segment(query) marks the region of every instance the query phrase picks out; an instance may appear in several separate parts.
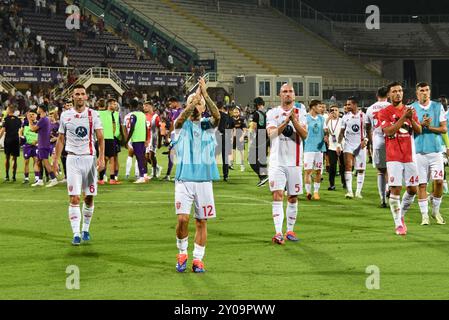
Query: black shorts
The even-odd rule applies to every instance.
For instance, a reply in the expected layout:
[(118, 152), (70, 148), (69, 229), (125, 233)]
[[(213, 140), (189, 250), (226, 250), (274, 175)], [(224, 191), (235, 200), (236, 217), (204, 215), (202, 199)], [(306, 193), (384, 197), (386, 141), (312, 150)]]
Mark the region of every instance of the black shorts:
[(113, 157), (117, 155), (115, 144), (115, 143), (114, 139), (105, 139), (105, 157), (109, 157), (107, 158)]
[(115, 138), (114, 139), (114, 143), (116, 154), (120, 153), (121, 151), (121, 143), (119, 139)]
[(4, 143), (4, 151), (7, 156), (12, 155), (10, 156), (19, 157), (20, 155), (20, 141), (18, 140), (13, 140), (9, 141), (5, 140)]

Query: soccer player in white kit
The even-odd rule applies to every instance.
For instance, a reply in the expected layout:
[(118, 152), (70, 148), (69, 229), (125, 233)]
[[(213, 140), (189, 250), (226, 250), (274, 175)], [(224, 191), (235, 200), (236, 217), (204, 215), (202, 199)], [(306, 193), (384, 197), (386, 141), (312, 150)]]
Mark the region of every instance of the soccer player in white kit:
[(293, 87), (288, 84), (284, 84), (280, 90), (281, 105), (267, 112), (267, 129), (268, 135), (271, 141), (271, 146), (269, 160), (269, 172), (270, 190), (273, 196), (272, 212), (276, 233), (272, 239), (274, 243), (281, 244), (285, 243), (284, 236), (282, 231), (284, 218), (283, 195), (285, 187), (287, 187), (288, 200), (287, 213), (287, 230), (285, 237), (291, 241), (299, 241), (293, 230), (296, 222), (298, 207), (297, 198), (298, 194), (302, 193), (302, 165), (301, 161), (302, 151), (302, 139), (307, 138), (307, 129), (305, 115), (300, 109), (294, 107), (295, 93)]
[(415, 148), (417, 160), (419, 180), (418, 198), (418, 202), (422, 216), (422, 221), (421, 225), (429, 225), (427, 187), (433, 179), (432, 208), (432, 217), (436, 220), (437, 224), (444, 225), (445, 221), (440, 212), (440, 208), (443, 192), (444, 168), (444, 160), (442, 152), (442, 148), (443, 144), (442, 135), (447, 133), (446, 113), (442, 105), (438, 102), (431, 101), (431, 92), (429, 84), (423, 82), (417, 84), (416, 91), (417, 101), (411, 105), (415, 110), (422, 127), (422, 134), (415, 134)]
[(372, 105), (367, 109), (366, 116), (367, 135), (373, 147), (373, 162), (375, 167), (378, 171), (377, 180), (378, 190), (381, 201), (381, 208), (387, 208), (386, 200), (386, 196), (388, 179), (386, 165), (386, 160), (385, 137), (377, 119), (377, 115), (379, 111), (390, 105), (388, 101), (388, 89), (385, 87), (380, 87), (377, 92), (377, 97), (378, 101)]
[(338, 141), (341, 145), (344, 137), (344, 146), (345, 178), (347, 190), (346, 198), (350, 199), (354, 198), (352, 186), (352, 169), (353, 165), (357, 173), (357, 181), (356, 198), (362, 198), (361, 192), (362, 190), (365, 176), (366, 162), (366, 148), (368, 140), (366, 137), (366, 116), (362, 111), (358, 110), (358, 101), (354, 96), (347, 99), (346, 105), (348, 108), (348, 113), (343, 116), (342, 123), (342, 127)]
[[(98, 113), (94, 110), (90, 109), (86, 104), (87, 97), (86, 90), (82, 85), (76, 85), (73, 94), (74, 108), (73, 108), (62, 113), (60, 120), (59, 135), (55, 150), (57, 160), (60, 157), (64, 144), (67, 154), (67, 185), (70, 198), (69, 217), (73, 233), (72, 245), (80, 245), (81, 241), (90, 241), (89, 227), (94, 211), (94, 203), (93, 198), (97, 193), (97, 171), (103, 170), (105, 165), (104, 152), (104, 139), (102, 125)], [(83, 218), (82, 234), (80, 234), (81, 219), (80, 200), (81, 193), (85, 194), (82, 212)], [(95, 150), (95, 136), (98, 142), (99, 154), (98, 160), (96, 159)], [(55, 161), (53, 164), (56, 173), (59, 164)]]

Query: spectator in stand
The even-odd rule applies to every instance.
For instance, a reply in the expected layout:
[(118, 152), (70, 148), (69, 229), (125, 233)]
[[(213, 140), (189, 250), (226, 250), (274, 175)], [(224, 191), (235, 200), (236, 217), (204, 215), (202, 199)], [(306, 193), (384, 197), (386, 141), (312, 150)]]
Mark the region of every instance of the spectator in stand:
[(56, 2), (55, 0), (52, 0), (49, 5), (49, 10), (50, 18), (53, 19), (53, 18), (56, 14), (57, 9)]
[(167, 59), (168, 65), (168, 69), (172, 71), (174, 68), (174, 63), (173, 56), (170, 54), (169, 54)]
[(157, 59), (157, 51), (158, 53), (157, 43), (155, 42), (153, 42), (151, 46), (151, 58), (155, 60)]
[(115, 43), (112, 49), (112, 57), (115, 58), (117, 57), (118, 53), (118, 45), (116, 44)]
[(41, 0), (35, 0), (35, 13), (40, 13), (41, 11)]
[(62, 66), (64, 67), (68, 67), (68, 58), (67, 54), (64, 54), (62, 61)]

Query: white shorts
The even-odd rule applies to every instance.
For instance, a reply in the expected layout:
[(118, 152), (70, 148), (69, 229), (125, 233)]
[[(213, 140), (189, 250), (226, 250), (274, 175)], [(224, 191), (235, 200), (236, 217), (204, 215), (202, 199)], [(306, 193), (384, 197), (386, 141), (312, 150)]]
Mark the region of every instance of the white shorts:
[(395, 187), (402, 186), (404, 180), (407, 187), (412, 186), (418, 186), (419, 182), (418, 170), (416, 163), (412, 162), (407, 163), (397, 162), (387, 162), (388, 181), (389, 187)]
[(373, 163), (375, 168), (380, 169), (385, 169), (386, 167), (386, 152), (385, 148), (381, 148), (383, 149), (374, 149), (373, 152)]
[(303, 193), (302, 172), (302, 167), (269, 167), (269, 176), (270, 190), (271, 192), (278, 191), (283, 191), (287, 185), (287, 191), (288, 195), (293, 196)]
[(205, 182), (190, 182), (175, 180), (175, 202), (176, 214), (190, 214), (192, 203), (194, 203), (195, 219), (204, 220), (216, 217), (216, 213), (213, 192), (212, 183), (211, 181)]
[(305, 152), (304, 155), (304, 170), (321, 170), (323, 167), (323, 153), (321, 152)]
[(96, 160), (95, 156), (88, 155), (78, 156), (68, 154), (67, 159), (67, 182), (68, 194), (71, 196), (80, 196), (83, 191), (87, 195), (97, 196), (97, 177)]
[[(353, 148), (345, 147), (344, 149), (344, 153), (349, 153), (353, 155), (354, 157), (354, 161), (353, 165), (355, 170), (366, 170), (366, 158), (367, 148), (362, 149), (358, 149), (358, 147)], [(353, 153), (356, 152), (356, 154)]]
[(429, 154), (416, 154), (417, 162), (419, 179), (419, 183), (422, 184), (428, 183), (431, 180), (444, 180), (444, 159), (442, 153), (431, 153)]

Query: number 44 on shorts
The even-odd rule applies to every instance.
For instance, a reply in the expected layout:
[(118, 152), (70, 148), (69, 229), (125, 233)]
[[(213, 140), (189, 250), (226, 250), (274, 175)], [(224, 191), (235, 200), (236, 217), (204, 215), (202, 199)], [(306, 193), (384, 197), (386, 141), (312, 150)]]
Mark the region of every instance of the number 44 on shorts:
[(410, 184), (414, 184), (419, 182), (419, 180), (418, 176), (415, 177), (413, 176), (412, 175), (409, 181)]

